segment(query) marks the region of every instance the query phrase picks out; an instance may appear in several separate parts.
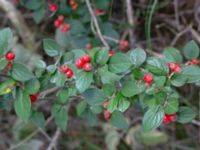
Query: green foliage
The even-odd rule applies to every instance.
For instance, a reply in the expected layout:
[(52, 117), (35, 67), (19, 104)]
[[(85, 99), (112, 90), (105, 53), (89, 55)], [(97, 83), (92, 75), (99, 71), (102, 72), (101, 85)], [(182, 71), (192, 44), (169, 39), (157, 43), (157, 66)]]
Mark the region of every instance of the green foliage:
[(199, 47), (196, 42), (192, 40), (192, 41), (189, 42), (184, 46), (183, 51), (184, 55), (187, 59), (191, 60), (198, 57), (199, 55), (199, 51), (200, 51)]
[(186, 123), (190, 122), (195, 118), (196, 114), (197, 113), (193, 111), (190, 107), (183, 106), (181, 107), (180, 107), (178, 112), (179, 116), (178, 114), (178, 120), (177, 121), (181, 123)]
[(10, 28), (6, 28), (1, 30), (0, 31), (0, 57), (4, 55), (8, 52), (11, 45), (10, 45), (12, 42), (13, 35), (11, 30)]

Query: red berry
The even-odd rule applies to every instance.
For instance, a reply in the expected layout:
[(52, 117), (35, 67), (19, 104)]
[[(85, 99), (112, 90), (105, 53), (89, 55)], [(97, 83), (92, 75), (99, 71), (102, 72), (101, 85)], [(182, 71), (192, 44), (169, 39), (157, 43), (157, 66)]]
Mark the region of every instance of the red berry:
[(96, 16), (103, 15), (105, 14), (105, 11), (100, 9), (97, 9), (96, 8), (95, 13)]
[(15, 58), (15, 53), (11, 52), (8, 52), (5, 56), (6, 59), (10, 61), (13, 61)]
[(84, 63), (89, 63), (90, 61), (90, 56), (88, 55), (83, 55), (81, 58)]
[(196, 59), (192, 59), (191, 64), (194, 65), (198, 64), (200, 62)]
[(57, 29), (58, 28), (61, 26), (62, 22), (61, 21), (57, 19), (57, 20), (54, 21), (54, 25)]
[(77, 10), (78, 6), (78, 4), (76, 3), (72, 5), (71, 6), (73, 10)]
[(70, 68), (66, 65), (63, 65), (59, 68), (62, 73), (67, 73), (67, 72), (69, 69)]
[(153, 80), (153, 75), (149, 73), (148, 73), (144, 75), (143, 79), (146, 83), (150, 84)]
[(70, 0), (70, 5), (75, 5), (76, 3), (76, 1), (74, 0)]
[(163, 119), (163, 123), (166, 124), (168, 124), (170, 121), (169, 117), (166, 115), (165, 115)]
[(90, 63), (86, 63), (83, 65), (83, 69), (86, 71), (90, 71), (92, 68), (91, 64)]
[(54, 12), (58, 10), (58, 6), (54, 3), (48, 3), (48, 8), (49, 6), (50, 11)]
[(92, 48), (92, 44), (88, 43), (86, 46), (87, 51), (88, 50), (91, 50)]
[(104, 117), (107, 122), (109, 120), (111, 116), (111, 114), (108, 110), (104, 110)]
[(103, 103), (103, 107), (106, 108), (109, 102), (109, 100), (107, 100)]
[(109, 52), (109, 57), (112, 57), (114, 53), (111, 49)]
[(166, 115), (169, 119), (171, 121), (175, 121), (176, 119), (176, 114), (166, 114)]
[(66, 76), (68, 79), (72, 77), (73, 75), (73, 70), (71, 69), (69, 69), (66, 74)]
[(129, 46), (129, 45), (128, 41), (124, 40), (125, 41), (120, 41), (119, 44), (120, 49), (122, 49), (123, 50), (128, 48)]
[(78, 58), (75, 63), (77, 68), (80, 69), (83, 67), (84, 63), (82, 59), (80, 58)]
[(31, 103), (32, 103), (36, 102), (39, 95), (38, 93), (28, 96), (30, 97)]

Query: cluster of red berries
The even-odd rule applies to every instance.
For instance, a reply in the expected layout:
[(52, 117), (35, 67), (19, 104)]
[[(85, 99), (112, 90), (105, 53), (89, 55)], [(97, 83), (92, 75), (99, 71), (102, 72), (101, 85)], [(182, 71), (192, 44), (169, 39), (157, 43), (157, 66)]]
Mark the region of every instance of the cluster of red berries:
[(49, 10), (53, 12), (57, 11), (58, 9), (58, 5), (54, 3), (49, 2), (48, 5)]
[(54, 25), (57, 29), (58, 28), (63, 32), (68, 32), (70, 28), (70, 24), (66, 23), (64, 23), (64, 18), (65, 20), (64, 16), (58, 16), (56, 20), (54, 21)]
[(129, 42), (126, 40), (122, 40), (120, 41), (119, 42), (119, 46), (121, 50), (124, 50), (128, 48), (129, 46)]
[(163, 121), (164, 124), (169, 124), (167, 123), (172, 122), (176, 120), (176, 114), (165, 114)]
[(174, 72), (175, 73), (180, 73), (181, 72), (181, 68), (180, 64), (176, 63), (171, 62), (173, 63), (168, 63), (168, 67), (170, 71), (170, 73)]
[(73, 10), (77, 10), (78, 6), (78, 2), (77, 4), (76, 0), (70, 0), (70, 4)]
[(151, 83), (153, 80), (153, 75), (149, 73), (145, 74), (143, 77), (144, 82), (145, 80), (145, 85), (148, 87)]
[(5, 56), (5, 57), (8, 61), (7, 66), (6, 64), (6, 69), (9, 70), (10, 70), (12, 66), (12, 62), (14, 61), (15, 57), (15, 53), (11, 52), (8, 52)]
[(73, 75), (73, 70), (66, 65), (63, 65), (59, 68), (60, 72), (61, 72), (65, 74), (68, 79), (70, 79)]
[(105, 11), (101, 9), (96, 9), (95, 12), (96, 17), (97, 16), (104, 15), (105, 13)]
[(199, 61), (197, 59), (193, 59), (185, 64), (190, 65), (195, 65), (199, 64)]
[(106, 109), (109, 102), (109, 100), (105, 101), (103, 104), (104, 109), (105, 107), (104, 113), (104, 117), (107, 122), (110, 118), (111, 116), (111, 113)]
[(39, 94), (40, 93), (37, 93), (29, 96), (31, 103), (35, 103), (37, 101)]
[(92, 68), (91, 63), (90, 65), (90, 60), (91, 60), (89, 55), (83, 55), (83, 56), (77, 59), (75, 63), (77, 68), (80, 69), (82, 69), (86, 71), (90, 71)]

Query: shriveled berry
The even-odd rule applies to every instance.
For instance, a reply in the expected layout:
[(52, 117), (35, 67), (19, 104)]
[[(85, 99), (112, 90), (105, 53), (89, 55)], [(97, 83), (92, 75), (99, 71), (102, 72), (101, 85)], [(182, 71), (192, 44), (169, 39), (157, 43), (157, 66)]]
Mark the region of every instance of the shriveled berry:
[(129, 42), (125, 40), (123, 40), (119, 42), (119, 46), (121, 50), (122, 49), (123, 50), (128, 48), (129, 46)]
[(104, 110), (104, 117), (107, 122), (109, 120), (111, 116), (111, 114), (108, 110)]
[(90, 71), (92, 68), (91, 64), (90, 63), (86, 63), (83, 65), (83, 69), (86, 71)]
[(83, 67), (84, 63), (82, 59), (80, 58), (78, 58), (75, 63), (77, 68), (80, 69)]
[(91, 50), (92, 48), (92, 44), (88, 43), (86, 46), (87, 51), (88, 50)]
[(58, 8), (57, 4), (53, 3), (48, 3), (48, 8), (49, 6), (50, 11), (54, 12), (58, 10)]
[(88, 55), (83, 55), (81, 58), (84, 63), (89, 63), (90, 61), (90, 56)]
[(105, 13), (105, 11), (100, 9), (96, 9), (95, 12), (96, 17), (97, 16), (104, 15)]
[(13, 61), (15, 58), (15, 53), (11, 52), (8, 52), (5, 56), (6, 59), (10, 61)]
[(62, 65), (60, 68), (60, 71), (63, 73), (67, 73), (67, 72), (69, 69), (70, 68), (66, 65)]
[(148, 73), (144, 75), (143, 80), (147, 83), (151, 83), (153, 80), (153, 75), (149, 73)]
[(194, 65), (198, 64), (200, 62), (196, 59), (192, 59), (191, 64)]
[(71, 69), (69, 69), (66, 74), (66, 76), (68, 79), (72, 77), (73, 75), (73, 70)]
[(8, 62), (5, 68), (7, 69), (5, 70), (10, 70), (12, 67), (12, 62)]
[(103, 107), (106, 108), (109, 102), (109, 100), (107, 100), (103, 103)]

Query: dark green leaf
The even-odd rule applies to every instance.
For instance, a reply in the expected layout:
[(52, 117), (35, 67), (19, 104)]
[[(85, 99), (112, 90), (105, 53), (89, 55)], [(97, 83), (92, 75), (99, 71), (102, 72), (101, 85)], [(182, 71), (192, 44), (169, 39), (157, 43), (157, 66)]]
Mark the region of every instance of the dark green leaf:
[(130, 53), (130, 59), (132, 63), (135, 67), (137, 67), (141, 65), (145, 62), (146, 58), (146, 54), (144, 50), (140, 48), (135, 48), (137, 49), (133, 49)]
[(30, 80), (25, 83), (25, 89), (27, 93), (31, 95), (31, 94), (35, 94), (39, 91), (40, 85), (40, 83), (37, 78), (34, 78)]
[(184, 85), (187, 81), (187, 80), (186, 76), (181, 73), (182, 74), (174, 74), (170, 79), (172, 85), (178, 87), (180, 87)]
[(187, 79), (187, 83), (193, 83), (199, 81), (200, 81), (200, 68), (196, 66), (186, 66), (182, 68), (182, 73)]
[(0, 70), (3, 70), (6, 66), (8, 62), (9, 61), (5, 59), (1, 59), (0, 62)]
[(36, 23), (39, 24), (42, 20), (44, 16), (46, 11), (44, 7), (40, 7), (40, 8), (34, 11), (33, 13), (33, 17)]
[(199, 47), (195, 41), (193, 40), (189, 42), (184, 46), (183, 51), (185, 57), (190, 60), (198, 57), (199, 55)]
[(166, 114), (174, 114), (178, 111), (179, 105), (178, 99), (173, 97), (171, 99), (170, 97), (167, 101), (166, 106), (164, 109)]
[(87, 106), (87, 103), (85, 101), (81, 101), (76, 107), (76, 111), (78, 116), (79, 116), (83, 113)]
[(9, 29), (11, 28), (7, 28), (0, 30), (0, 56), (3, 56), (4, 55), (9, 51), (10, 45), (12, 42), (13, 35), (11, 30)]
[(101, 9), (107, 9), (109, 6), (109, 2), (110, 4), (109, 0), (95, 0), (95, 4), (96, 8)]
[(31, 104), (29, 96), (27, 93), (19, 89), (17, 89), (16, 94), (16, 100), (14, 104), (15, 111), (17, 115), (22, 121), (27, 122), (29, 119), (31, 112)]
[(43, 42), (43, 46), (45, 51), (47, 55), (52, 56), (50, 57), (58, 56), (61, 50), (61, 47), (57, 44), (55, 40), (49, 39), (44, 39)]
[(66, 103), (69, 99), (69, 95), (68, 90), (69, 89), (65, 88), (60, 90), (59, 91), (57, 94), (59, 102), (64, 103)]
[(151, 72), (157, 75), (167, 75), (169, 70), (168, 71), (168, 67), (166, 63), (160, 58), (154, 57), (150, 57), (147, 61), (147, 69)]
[(76, 87), (80, 93), (84, 92), (85, 90), (89, 88), (93, 80), (93, 74), (94, 73), (90, 72), (81, 71), (81, 73), (80, 71), (76, 77)]
[(19, 63), (14, 62), (12, 66), (11, 72), (11, 76), (14, 77), (12, 78), (18, 81), (23, 81), (21, 82), (27, 81), (33, 78), (34, 76), (32, 72), (24, 65)]
[(182, 56), (179, 51), (175, 48), (169, 47), (170, 48), (165, 48), (163, 53), (167, 62), (173, 62), (182, 63), (182, 59), (183, 60)]
[(99, 50), (96, 55), (95, 59), (97, 64), (102, 65), (106, 64), (107, 60), (108, 62), (109, 57), (109, 53), (107, 49), (105, 48), (103, 48)]
[(32, 120), (38, 127), (43, 128), (45, 127), (45, 121), (44, 114), (41, 112), (34, 111), (31, 117)]
[(195, 118), (196, 114), (196, 112), (194, 112), (190, 107), (182, 106), (184, 107), (180, 107), (178, 113), (178, 117), (177, 121), (181, 123), (186, 123), (190, 122)]
[(154, 109), (156, 108), (152, 108), (148, 110), (145, 114), (143, 118), (143, 123), (142, 121), (143, 126), (143, 130), (146, 132), (150, 131), (157, 128), (158, 127), (162, 124), (162, 121), (164, 117), (164, 110), (158, 108)]
[(85, 99), (87, 103), (93, 106), (95, 106), (102, 105), (107, 99), (106, 95), (103, 93), (104, 92), (98, 89), (92, 88), (91, 89), (87, 89), (82, 95), (84, 97), (84, 101)]
[(122, 53), (116, 53), (110, 58), (109, 65), (109, 70), (114, 73), (122, 73), (127, 71), (131, 66), (131, 62), (128, 56)]
[(128, 127), (127, 121), (126, 120), (121, 112), (117, 111), (116, 111), (112, 113), (110, 121), (111, 123), (112, 124), (118, 128), (125, 129), (129, 128)]

